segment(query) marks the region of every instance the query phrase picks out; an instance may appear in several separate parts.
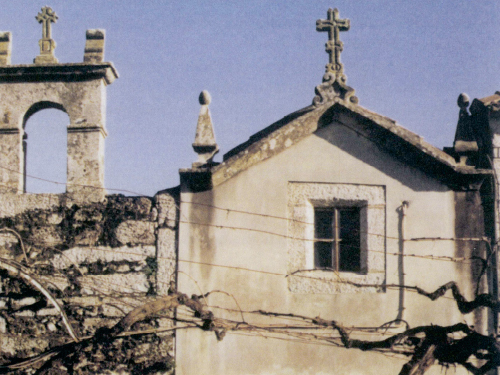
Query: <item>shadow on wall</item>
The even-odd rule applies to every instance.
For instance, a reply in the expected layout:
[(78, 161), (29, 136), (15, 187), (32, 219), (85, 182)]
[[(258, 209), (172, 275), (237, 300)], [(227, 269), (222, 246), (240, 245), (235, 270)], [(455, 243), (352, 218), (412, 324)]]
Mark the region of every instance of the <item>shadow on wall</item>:
[[(70, 123), (68, 115), (62, 110), (51, 108), (47, 109), (42, 109), (32, 114), (27, 113), (27, 120), (25, 124), (25, 138), (23, 144), (25, 151), (25, 189), (27, 193), (66, 193), (67, 169), (67, 128)], [(59, 182), (58, 184), (51, 181)]]
[(398, 160), (392, 155), (382, 149), (374, 142), (344, 125), (333, 122), (332, 113), (326, 112), (319, 121), (318, 129), (314, 134), (363, 162), (377, 169), (391, 178), (400, 182), (409, 188), (415, 191), (447, 191), (448, 189), (444, 184), (437, 181), (431, 177), (427, 177), (423, 172)]
[[(210, 265), (214, 263), (216, 248), (212, 224), (214, 224), (214, 210), (211, 206), (214, 204), (213, 190), (209, 190), (193, 194), (192, 202), (201, 203), (200, 205), (194, 204), (189, 204), (189, 212), (187, 220), (190, 222), (191, 232), (189, 238), (189, 259), (200, 262), (201, 272), (202, 277), (205, 281), (209, 279), (212, 267)], [(185, 220), (181, 214), (180, 220)]]

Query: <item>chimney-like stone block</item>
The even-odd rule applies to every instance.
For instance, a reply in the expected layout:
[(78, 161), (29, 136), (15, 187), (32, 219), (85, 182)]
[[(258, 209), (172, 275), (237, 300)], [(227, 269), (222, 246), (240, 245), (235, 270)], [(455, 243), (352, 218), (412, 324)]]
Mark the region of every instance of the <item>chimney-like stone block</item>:
[(91, 29), (86, 31), (86, 41), (84, 53), (84, 63), (100, 63), (104, 61), (104, 54), (105, 34), (105, 30), (99, 29)]
[(11, 32), (0, 32), (0, 66), (6, 66), (11, 64), (12, 37)]

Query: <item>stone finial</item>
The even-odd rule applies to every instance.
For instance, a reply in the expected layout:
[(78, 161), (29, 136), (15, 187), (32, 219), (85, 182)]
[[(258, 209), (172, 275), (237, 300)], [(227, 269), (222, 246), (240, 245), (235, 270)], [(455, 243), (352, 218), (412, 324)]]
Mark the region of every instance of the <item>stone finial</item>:
[(35, 64), (53, 64), (58, 63), (58, 61), (54, 54), (54, 51), (56, 47), (56, 42), (52, 39), (51, 30), (51, 23), (55, 23), (57, 21), (58, 17), (54, 11), (49, 7), (46, 6), (41, 9), (41, 13), (40, 13), (35, 17), (38, 22), (42, 24), (42, 39), (39, 40), (40, 51), (40, 55), (35, 58), (34, 61)]
[(350, 19), (340, 19), (338, 9), (333, 9), (329, 8), (327, 14), (327, 19), (325, 20), (320, 19), (316, 21), (316, 30), (320, 32), (328, 31), (328, 40), (324, 47), (329, 56), (329, 62), (326, 66), (326, 73), (331, 72), (342, 78), (343, 74), (343, 65), (340, 60), (340, 56), (343, 49), (343, 44), (339, 38), (339, 33), (342, 31), (348, 31), (350, 27)]
[(0, 66), (4, 66), (12, 64), (11, 63), (11, 58), (12, 40), (12, 36), (10, 32), (0, 32)]
[(84, 63), (100, 63), (104, 61), (105, 30), (99, 29), (91, 29), (86, 31), (86, 41), (84, 53)]
[(464, 110), (466, 114), (467, 112), (467, 108), (469, 107), (470, 101), (469, 96), (465, 93), (461, 93), (458, 98), (457, 101), (457, 105), (459, 106), (461, 114)]
[(472, 154), (478, 151), (478, 145), (474, 135), (470, 114), (468, 113), (468, 109), (470, 101), (468, 95), (462, 92), (457, 99), (457, 103), (460, 109), (459, 114), (459, 118), (456, 131), (454, 143), (454, 151), (459, 157), (459, 161), (460, 165), (466, 165), (469, 157)]
[(193, 168), (203, 166), (212, 162), (213, 157), (220, 150), (216, 142), (210, 112), (208, 107), (211, 101), (211, 97), (208, 91), (204, 90), (200, 93), (199, 102), (201, 106), (196, 132), (195, 141), (192, 145), (194, 150), (198, 155), (198, 161), (193, 163)]
[(323, 78), (323, 83), (315, 88), (316, 95), (312, 103), (317, 106), (333, 100), (335, 98), (339, 98), (357, 104), (358, 100), (354, 93), (354, 89), (346, 85), (346, 78), (340, 56), (343, 49), (343, 44), (339, 38), (340, 31), (348, 31), (350, 27), (350, 19), (339, 19), (339, 11), (336, 9), (328, 9), (326, 20), (320, 19), (316, 21), (316, 30), (320, 32), (328, 31), (328, 40), (325, 46), (325, 50), (329, 55), (329, 62), (326, 66), (326, 72)]

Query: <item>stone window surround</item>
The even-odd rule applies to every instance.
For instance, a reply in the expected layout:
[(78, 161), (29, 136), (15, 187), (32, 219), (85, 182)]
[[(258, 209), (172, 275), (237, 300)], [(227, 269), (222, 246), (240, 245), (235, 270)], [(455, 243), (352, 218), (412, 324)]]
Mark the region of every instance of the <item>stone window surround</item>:
[[(289, 290), (294, 293), (315, 293), (336, 294), (340, 293), (379, 292), (384, 291), (383, 285), (385, 281), (386, 217), (386, 207), (385, 186), (338, 183), (304, 182), (288, 182), (288, 282)], [(314, 270), (314, 207), (343, 207), (349, 206), (360, 207), (361, 255), (361, 272), (338, 272), (327, 270)], [(366, 287), (357, 286), (352, 284), (367, 285)]]

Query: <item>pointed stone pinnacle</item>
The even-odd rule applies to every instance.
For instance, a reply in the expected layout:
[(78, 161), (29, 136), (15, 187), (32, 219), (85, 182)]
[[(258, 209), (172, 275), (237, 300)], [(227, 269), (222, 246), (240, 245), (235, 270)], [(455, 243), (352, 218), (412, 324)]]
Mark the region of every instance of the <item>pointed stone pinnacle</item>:
[(201, 106), (196, 132), (195, 141), (192, 146), (194, 150), (198, 155), (198, 161), (193, 164), (193, 168), (200, 167), (205, 165), (211, 163), (214, 156), (219, 150), (219, 148), (216, 141), (208, 104), (209, 105), (211, 101), (211, 97), (208, 91), (204, 90), (200, 93), (199, 102)]

